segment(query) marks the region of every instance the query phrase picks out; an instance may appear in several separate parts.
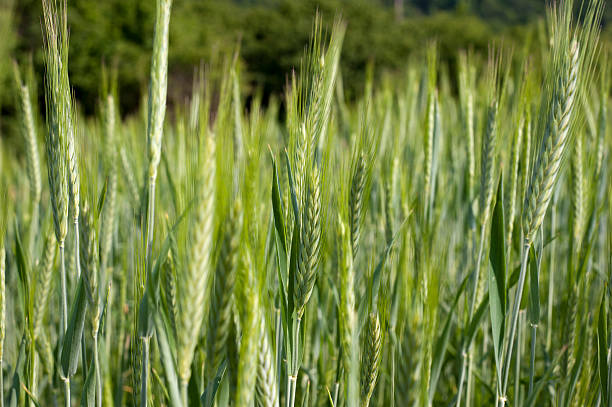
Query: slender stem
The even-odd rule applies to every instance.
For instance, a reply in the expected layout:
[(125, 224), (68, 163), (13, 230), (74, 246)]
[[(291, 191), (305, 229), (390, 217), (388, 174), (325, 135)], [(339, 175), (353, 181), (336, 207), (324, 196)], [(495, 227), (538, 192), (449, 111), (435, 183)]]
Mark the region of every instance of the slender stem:
[[(468, 317), (466, 325), (470, 323), (473, 315), (477, 294), (481, 260), (484, 249), (484, 237), (486, 229), (486, 219), (484, 219), (481, 228), (481, 232), (479, 248), (476, 260), (475, 269), (471, 287), (470, 300), (468, 304)], [(463, 390), (463, 385), (466, 375), (466, 369), (468, 368), (472, 346), (470, 345), (466, 350), (465, 346), (462, 353), (464, 360), (460, 377), (458, 392), (456, 400), (456, 407), (460, 407)], [(471, 374), (471, 369), (468, 369), (468, 381)]]
[[(66, 283), (65, 260), (65, 252), (64, 241), (59, 242), (60, 254), (60, 277), (61, 281), (62, 309), (62, 317), (60, 329), (60, 339), (63, 340), (67, 329), (68, 321), (67, 292)], [(65, 403), (66, 407), (70, 407), (70, 379), (66, 377), (61, 379), (64, 381), (65, 399)]]
[(166, 356), (172, 354), (168, 340), (167, 334), (165, 330), (161, 328), (163, 323), (159, 313), (155, 313), (154, 318), (156, 333), (155, 337), (160, 350), (161, 360), (164, 367), (164, 371), (166, 375), (171, 404), (170, 405), (174, 407), (182, 407), (182, 400), (178, 384), (178, 380), (174, 366), (174, 358)]
[(472, 380), (473, 362), (473, 356), (470, 351), (468, 360), (467, 375), (466, 396), (466, 400), (465, 404), (467, 407), (471, 406), (472, 388), (473, 378)]
[(277, 390), (281, 388), (281, 376), (282, 352), (283, 335), (281, 314), (281, 310), (278, 308), (276, 308), (275, 313), (275, 325), (276, 357), (277, 386)]
[(29, 237), (29, 252), (30, 256), (34, 257), (34, 251), (35, 239), (38, 231), (39, 215), (39, 205), (38, 201), (34, 201), (33, 203), (32, 216), (30, 224)]
[(503, 367), (504, 381), (502, 396), (505, 400), (508, 379), (510, 362), (512, 355), (513, 348), (518, 322), (520, 304), (525, 281), (528, 257), (529, 250), (531, 246), (529, 242), (525, 242), (524, 247), (521, 253), (521, 267), (517, 289), (515, 293), (515, 298), (514, 302), (510, 328), (510, 332), (508, 338), (508, 347), (504, 361)]
[(530, 360), (529, 379), (529, 383), (528, 398), (532, 394), (534, 383), (535, 359), (536, 345), (537, 325), (531, 324), (531, 347)]
[(520, 378), (521, 364), (522, 342), (522, 335), (523, 337), (522, 326), (523, 316), (524, 312), (519, 310), (519, 319), (517, 337), (516, 341), (517, 343), (517, 355), (515, 361), (515, 392), (514, 397), (516, 405), (519, 405), (520, 393)]
[(294, 322), (293, 327), (292, 338), (293, 336), (292, 345), (291, 360), (288, 369), (287, 388), (286, 407), (294, 407), (295, 401), (295, 394), (296, 390), (297, 376), (299, 371), (298, 358), (298, 353), (299, 345), (298, 341), (299, 337), (299, 331), (301, 322), (301, 318), (298, 317)]
[(67, 327), (68, 320), (67, 301), (66, 275), (65, 268), (65, 252), (64, 243), (63, 241), (59, 243), (60, 255), (60, 268), (61, 290), (61, 310), (62, 314), (61, 327), (61, 339), (65, 334)]
[(391, 395), (390, 393), (391, 401), (391, 407), (395, 407), (395, 344), (393, 341), (391, 344)]
[(462, 367), (460, 377), (458, 392), (456, 400), (456, 407), (460, 407), (461, 403), (463, 388), (463, 384), (465, 380), (465, 378), (468, 362), (468, 355), (465, 350), (462, 350)]
[[(30, 391), (35, 397), (38, 392), (38, 373), (37, 375), (38, 367), (38, 354), (35, 350), (35, 346), (32, 346), (33, 351), (31, 371), (30, 372), (31, 375), (30, 380)], [(34, 402), (31, 398), (29, 405), (33, 407), (35, 406)], [(0, 391), (0, 398), (2, 398), (3, 393), (1, 388)], [(2, 376), (2, 372), (0, 367), (0, 376)], [(33, 344), (35, 342), (30, 342)]]
[[(75, 268), (76, 273), (77, 281), (79, 280), (81, 275), (80, 252), (79, 229), (79, 225), (78, 216), (73, 219), (75, 235), (74, 244)], [(81, 355), (83, 370), (84, 377), (88, 376), (87, 375), (87, 356), (86, 349), (85, 338), (83, 335), (81, 338)]]
[(339, 392), (339, 382), (336, 382), (334, 385), (332, 400), (333, 400), (333, 407), (336, 407), (337, 405), (338, 396)]
[(94, 363), (96, 382), (96, 407), (102, 407), (102, 387), (100, 369), (99, 363), (98, 340), (98, 334), (96, 331), (93, 337), (93, 345), (94, 359)]
[[(151, 177), (149, 187), (147, 219), (147, 234), (146, 257), (146, 276), (148, 279), (151, 268), (151, 254), (153, 241), (154, 229), (155, 194), (155, 178)], [(149, 342), (150, 338), (146, 337), (140, 339), (143, 341), (142, 358), (141, 391), (141, 407), (147, 407), (147, 388), (149, 352)], [(183, 396), (184, 400), (184, 404), (186, 405), (186, 389), (185, 387)]]
[(155, 195), (156, 185), (155, 178), (151, 178), (149, 186), (148, 206), (147, 217), (147, 234), (146, 257), (146, 267), (149, 272), (151, 264), (151, 255), (154, 233), (154, 227), (155, 205)]
[(75, 238), (74, 242), (75, 252), (75, 265), (77, 280), (80, 278), (81, 272), (80, 258), (79, 231), (79, 223), (78, 218), (75, 218), (74, 221)]
[(181, 380), (181, 390), (180, 388), (181, 394), (181, 400), (183, 404), (184, 405), (188, 405), (188, 399), (187, 395), (188, 385), (188, 381), (186, 380)]
[[(552, 313), (553, 304), (554, 282), (553, 270), (555, 270), (556, 246), (556, 239), (552, 238), (550, 244), (550, 264), (548, 276), (548, 282), (549, 286), (548, 288), (547, 311), (547, 336), (546, 340), (548, 355), (552, 354), (552, 320), (553, 322)], [(554, 235), (556, 227), (556, 205), (551, 205), (551, 235)]]
[(4, 392), (3, 373), (3, 361), (1, 357), (0, 360), (0, 407), (4, 407)]
[(65, 407), (71, 407), (71, 396), (70, 383), (70, 379), (68, 378), (63, 378), (65, 395)]
[(142, 344), (142, 361), (141, 384), (141, 396), (140, 407), (147, 407), (148, 399), (147, 395), (148, 383), (148, 378), (149, 346), (149, 342), (150, 338), (146, 337), (141, 338)]

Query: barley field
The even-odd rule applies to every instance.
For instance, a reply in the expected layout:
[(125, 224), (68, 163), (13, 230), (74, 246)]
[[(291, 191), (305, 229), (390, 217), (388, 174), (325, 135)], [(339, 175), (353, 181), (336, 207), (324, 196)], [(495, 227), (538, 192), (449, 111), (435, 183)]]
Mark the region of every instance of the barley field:
[[(332, 25), (313, 14), (312, 33), (299, 66), (288, 74), (283, 98), (243, 97), (241, 82), (244, 73), (238, 47), (194, 69), (192, 90), (183, 104), (167, 106), (169, 37), (173, 0), (157, 0), (148, 84), (139, 114), (122, 116), (113, 69), (104, 71), (96, 116), (84, 116), (75, 100), (69, 73), (70, 42), (66, 0), (43, 0), (44, 72), (26, 63), (13, 63), (14, 93), (18, 106), (15, 138), (24, 154), (15, 154), (14, 145), (0, 144), (0, 406), (233, 406), (250, 407), (381, 406), (612, 407), (612, 206), (610, 103), (610, 48), (599, 41), (603, 2), (586, 0), (577, 16), (572, 0), (551, 3), (536, 54), (492, 42), (488, 55), (459, 50), (456, 67), (439, 64), (439, 46), (433, 39), (406, 63), (405, 69), (377, 80), (369, 69), (357, 101), (345, 97), (340, 58), (347, 24), (340, 12)], [(37, 105), (37, 77), (43, 78), (44, 110)]]

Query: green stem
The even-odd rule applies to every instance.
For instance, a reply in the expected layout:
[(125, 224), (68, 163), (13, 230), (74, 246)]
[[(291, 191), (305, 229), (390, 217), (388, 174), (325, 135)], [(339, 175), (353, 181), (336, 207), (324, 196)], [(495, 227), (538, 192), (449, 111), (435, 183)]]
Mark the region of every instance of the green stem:
[(141, 394), (140, 407), (147, 407), (148, 401), (147, 395), (148, 383), (148, 378), (149, 346), (149, 338), (145, 337), (141, 338), (142, 344), (142, 361), (141, 384)]
[(151, 263), (151, 255), (154, 233), (154, 225), (155, 203), (155, 195), (156, 185), (155, 178), (151, 178), (150, 180), (148, 200), (147, 223), (147, 234), (146, 257), (146, 262), (147, 274), (150, 269)]
[(466, 401), (465, 405), (469, 407), (470, 405), (471, 407), (472, 387), (473, 381), (472, 377), (473, 365), (473, 356), (470, 350), (470, 354), (468, 360), (467, 375), (466, 396)]
[[(474, 275), (471, 286), (470, 300), (468, 304), (468, 317), (466, 325), (469, 324), (472, 319), (477, 295), (481, 260), (484, 249), (484, 237), (486, 229), (486, 217), (483, 221), (481, 228), (480, 244), (476, 260)], [(463, 348), (462, 353), (464, 361), (462, 364), (462, 369), (460, 377), (459, 387), (456, 402), (456, 407), (460, 407), (463, 390), (463, 383), (466, 377), (466, 370), (468, 367), (471, 354), (471, 345), (467, 348)], [(471, 369), (468, 369), (467, 375), (468, 377), (468, 382), (471, 374)]]
[(301, 318), (297, 317), (293, 324), (292, 341), (292, 346), (291, 359), (290, 363), (288, 367), (287, 390), (286, 405), (288, 407), (294, 407), (295, 403), (295, 397), (297, 380), (297, 376), (299, 371), (298, 358), (298, 353), (299, 345), (298, 341), (299, 337), (299, 331), (301, 322)]
[(184, 380), (181, 380), (181, 400), (183, 405), (188, 405), (188, 399), (187, 395), (188, 385), (188, 381)]
[(164, 367), (164, 371), (167, 379), (170, 398), (171, 406), (176, 407), (182, 407), (181, 401), (182, 401), (175, 369), (171, 351), (166, 331), (163, 328), (163, 322), (160, 313), (156, 312), (154, 316), (154, 320), (156, 329), (156, 333), (157, 343), (160, 349), (161, 361)]
[(532, 244), (525, 242), (523, 250), (521, 254), (521, 267), (519, 277), (518, 286), (515, 295), (511, 320), (510, 331), (507, 342), (508, 346), (503, 365), (504, 382), (502, 394), (502, 398), (505, 399), (509, 373), (509, 369), (518, 322), (520, 304), (524, 287), (529, 251)]
[(68, 321), (67, 300), (66, 275), (65, 268), (65, 252), (64, 243), (63, 241), (59, 243), (60, 253), (60, 268), (61, 290), (61, 308), (62, 316), (60, 333), (60, 337), (63, 338), (64, 335), (67, 328)]
[[(30, 372), (30, 391), (35, 397), (38, 392), (38, 361), (38, 354), (35, 349), (35, 342), (33, 341), (30, 343), (32, 344), (31, 348), (32, 352), (32, 364)], [(29, 405), (33, 407), (35, 406), (34, 402), (31, 398)], [(0, 376), (2, 376), (2, 372), (0, 367)], [(0, 395), (4, 394), (3, 393), (0, 388)]]
[(71, 396), (70, 383), (70, 379), (68, 378), (63, 378), (65, 395), (65, 407), (71, 407)]
[[(553, 319), (552, 315), (554, 286), (554, 277), (552, 271), (555, 270), (556, 243), (556, 239), (551, 238), (550, 247), (550, 264), (548, 276), (549, 281), (547, 305), (547, 336), (546, 341), (548, 354), (552, 355), (552, 323)], [(556, 205), (552, 205), (551, 210), (551, 235), (554, 235), (556, 227)]]
[(463, 388), (463, 384), (465, 380), (465, 378), (468, 362), (469, 364), (468, 359), (469, 355), (467, 354), (465, 350), (462, 350), (462, 367), (460, 376), (458, 392), (456, 400), (456, 407), (460, 407), (461, 403)]
[[(67, 290), (66, 285), (65, 258), (65, 252), (64, 243), (62, 240), (59, 244), (60, 248), (60, 277), (61, 281), (62, 309), (62, 313), (60, 342), (63, 341), (67, 328), (68, 322)], [(70, 378), (61, 378), (64, 382), (65, 400), (65, 406), (70, 407)]]
[(282, 346), (283, 336), (282, 323), (281, 312), (280, 308), (276, 308), (275, 313), (275, 327), (276, 339), (275, 337), (276, 345), (276, 361), (277, 383), (277, 389), (281, 389), (281, 378), (280, 371), (281, 373), (282, 355)]
[(529, 383), (528, 398), (532, 393), (534, 384), (535, 362), (536, 345), (537, 325), (531, 324), (531, 349), (530, 358), (529, 379)]
[(519, 405), (520, 395), (520, 378), (521, 364), (522, 342), (522, 335), (523, 337), (522, 326), (523, 316), (524, 312), (519, 310), (519, 319), (517, 335), (517, 355), (515, 361), (515, 392), (514, 397), (515, 405)]
[(34, 251), (35, 239), (38, 231), (39, 215), (39, 203), (36, 201), (33, 202), (32, 216), (30, 224), (29, 235), (29, 253), (32, 259), (34, 257)]
[(102, 407), (102, 387), (100, 369), (99, 363), (98, 340), (98, 333), (96, 332), (93, 337), (94, 366), (95, 370), (96, 386), (96, 407)]
[(4, 392), (3, 373), (3, 361), (1, 357), (0, 360), (0, 407), (4, 407)]

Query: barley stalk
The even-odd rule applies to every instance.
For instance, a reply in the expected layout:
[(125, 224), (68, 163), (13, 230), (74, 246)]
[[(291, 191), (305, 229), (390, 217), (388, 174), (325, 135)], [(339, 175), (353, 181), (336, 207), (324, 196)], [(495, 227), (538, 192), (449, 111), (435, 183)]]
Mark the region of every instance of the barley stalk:
[(340, 270), (340, 304), (339, 308), (340, 324), (340, 341), (342, 348), (342, 360), (344, 369), (346, 401), (347, 405), (356, 405), (358, 402), (359, 393), (358, 386), (358, 364), (359, 346), (357, 338), (357, 314), (355, 310), (354, 277), (353, 262), (351, 246), (345, 223), (340, 219), (339, 227), (341, 247)]
[[(61, 308), (60, 340), (64, 336), (68, 323), (68, 311), (64, 251), (64, 244), (67, 232), (69, 198), (68, 187), (68, 134), (70, 127), (68, 109), (65, 105), (66, 101), (65, 94), (70, 92), (67, 80), (67, 33), (65, 25), (65, 2), (63, 7), (64, 14), (60, 19), (53, 1), (43, 0), (45, 36), (45, 46), (47, 125), (46, 142), (48, 174), (51, 193), (51, 200), (55, 233), (60, 250)], [(65, 394), (65, 406), (70, 407), (70, 383), (69, 378), (63, 378)]]
[(5, 337), (5, 306), (6, 302), (5, 297), (5, 279), (6, 255), (4, 243), (4, 232), (3, 227), (0, 231), (3, 234), (0, 237), (0, 407), (4, 407), (4, 396), (3, 373), (2, 369), (3, 367), (4, 341)]
[[(576, 38), (570, 39), (571, 2), (564, 5), (563, 13), (555, 23), (558, 31), (554, 33), (552, 55), (553, 59), (550, 83), (552, 89), (548, 95), (550, 107), (546, 114), (546, 125), (526, 196), (523, 221), (524, 245), (521, 256), (521, 267), (517, 290), (515, 295), (504, 363), (504, 382), (502, 396), (504, 400), (507, 384), (508, 368), (512, 354), (520, 304), (530, 249), (545, 216), (570, 138), (570, 129), (574, 115), (574, 109), (577, 91), (581, 79), (578, 78), (582, 63), (590, 63), (582, 58), (580, 46)], [(591, 32), (587, 29), (587, 40)], [(588, 56), (588, 50), (581, 50)], [(589, 25), (597, 22), (590, 21)]]

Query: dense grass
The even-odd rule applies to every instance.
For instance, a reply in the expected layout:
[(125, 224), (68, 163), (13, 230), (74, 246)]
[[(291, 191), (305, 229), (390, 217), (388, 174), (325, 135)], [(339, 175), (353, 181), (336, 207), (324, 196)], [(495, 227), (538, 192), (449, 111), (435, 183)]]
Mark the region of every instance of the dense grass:
[[(166, 115), (168, 37), (172, 0), (158, 0), (146, 108), (138, 115), (121, 119), (114, 75), (103, 75), (97, 118), (80, 116), (71, 94), (65, 2), (44, 0), (45, 72), (14, 66), (22, 157), (14, 154), (13, 146), (0, 146), (0, 384), (2, 405), (273, 406), (608, 406), (612, 405), (611, 332), (608, 328), (612, 271), (612, 232), (609, 111), (610, 85), (609, 52), (598, 48), (599, 1), (585, 6), (579, 25), (572, 21), (571, 1), (550, 9), (546, 45), (536, 59), (493, 43), (487, 56), (459, 50), (456, 72), (440, 67), (437, 43), (429, 43), (406, 64), (405, 71), (375, 86), (371, 71), (362, 85), (365, 97), (353, 104), (345, 101), (339, 63), (347, 25), (339, 18), (328, 28), (315, 16), (310, 42), (281, 102), (272, 99), (265, 109), (257, 96), (246, 106), (241, 94), (241, 66), (234, 52), (197, 70), (190, 99)], [(46, 114), (33, 107), (36, 75), (44, 76)]]

